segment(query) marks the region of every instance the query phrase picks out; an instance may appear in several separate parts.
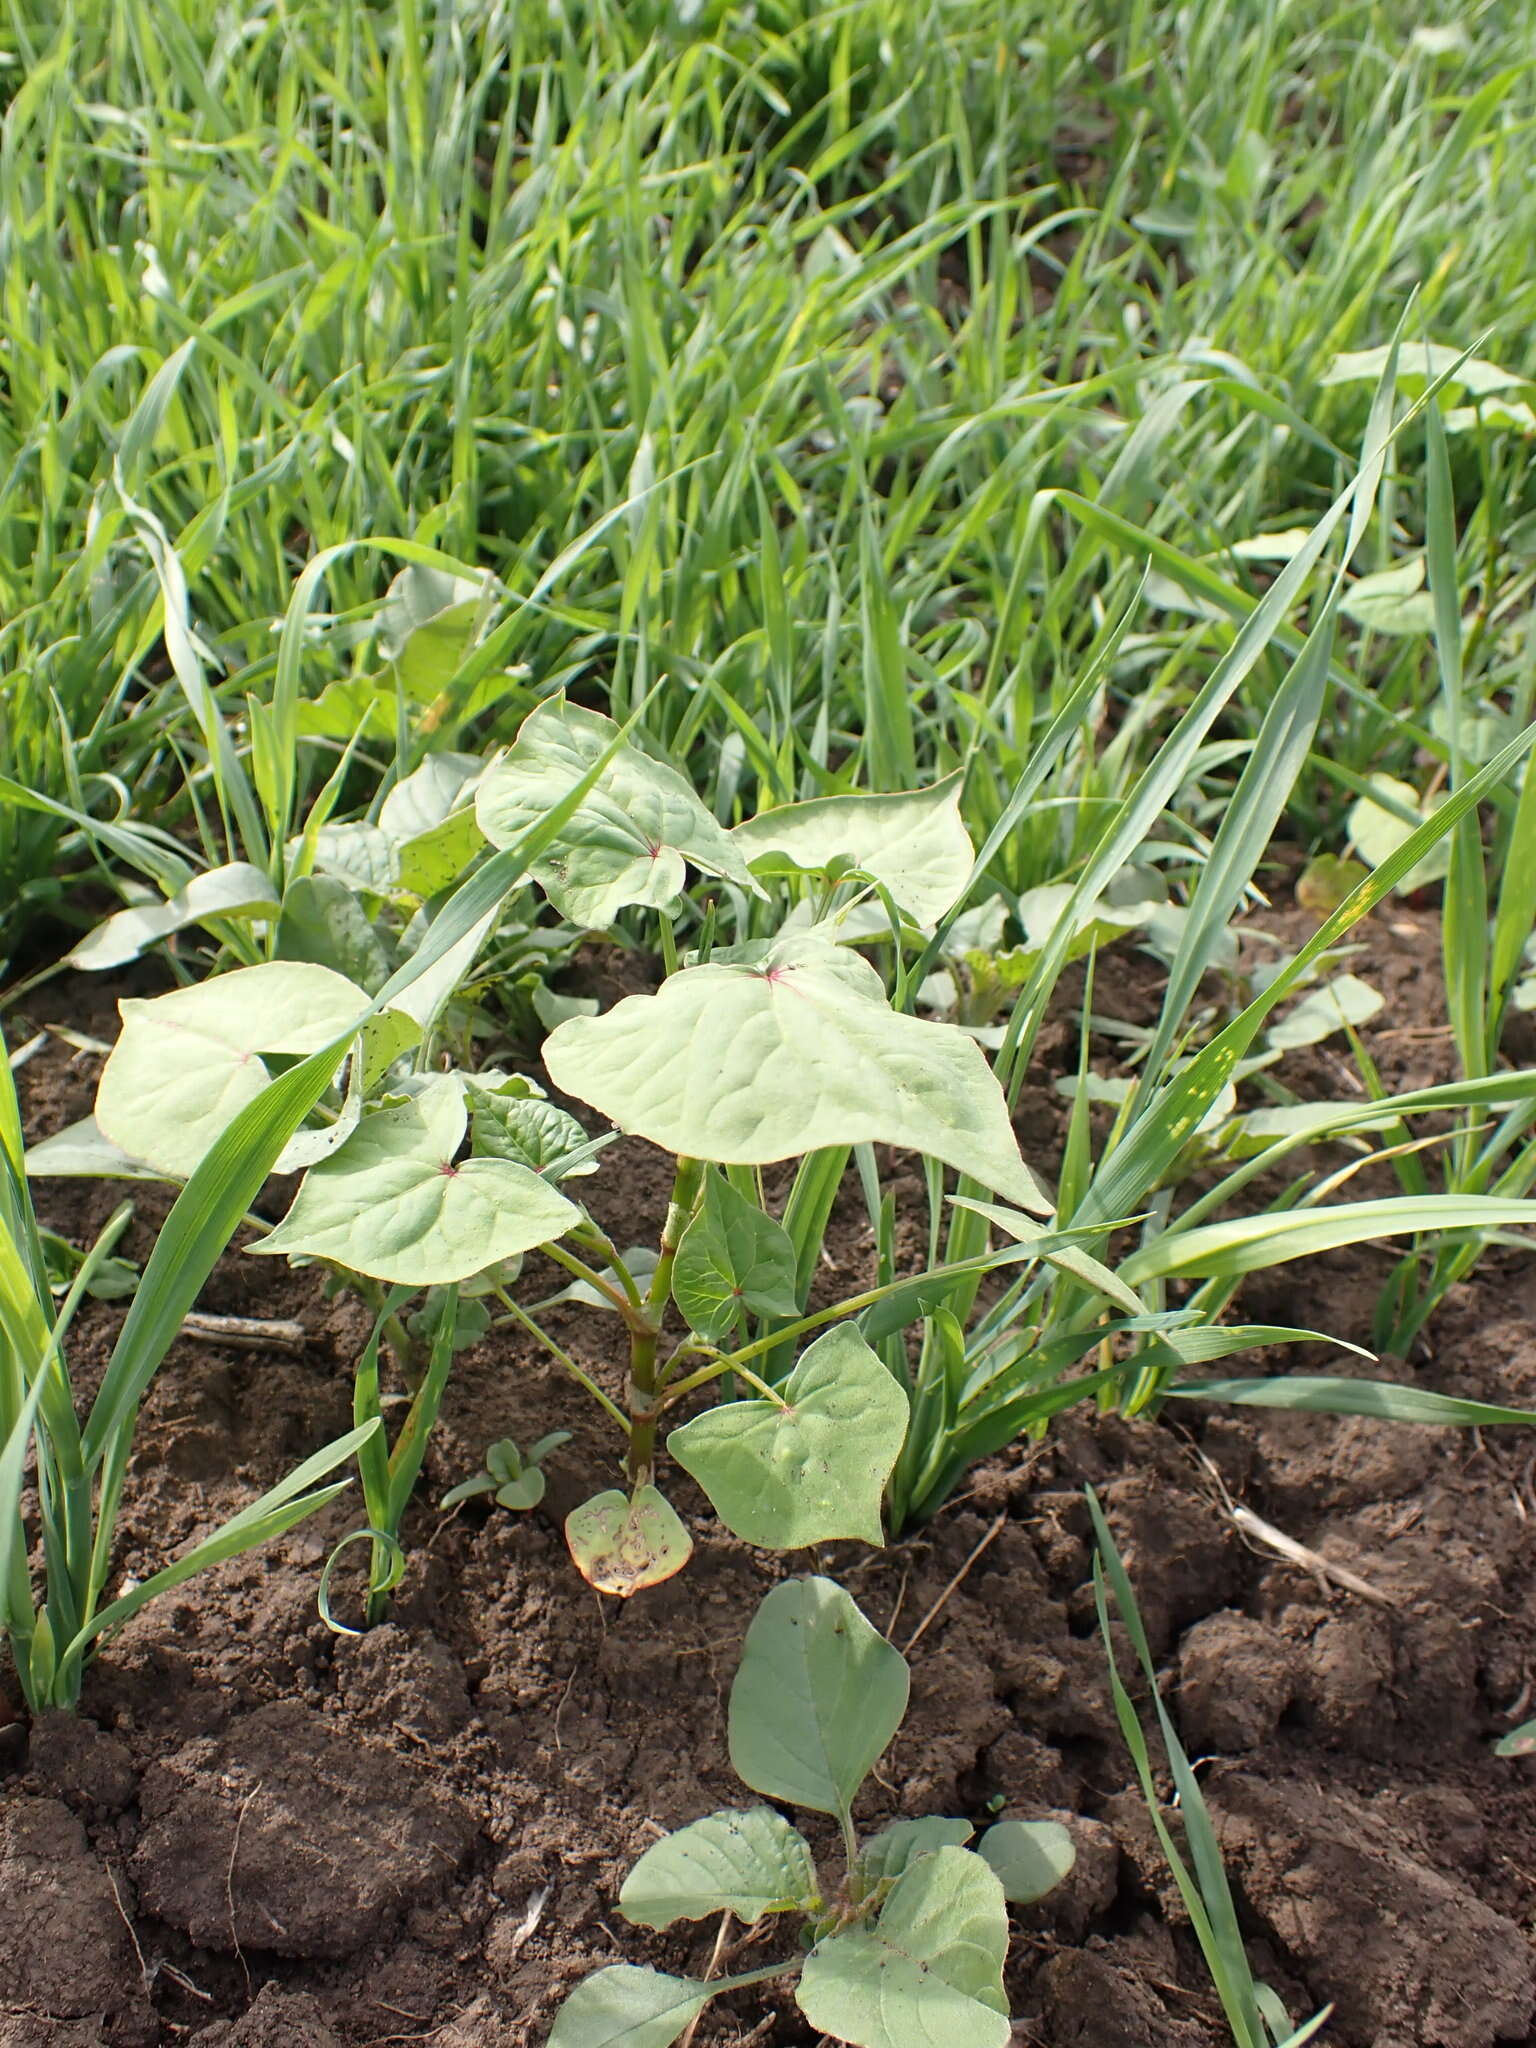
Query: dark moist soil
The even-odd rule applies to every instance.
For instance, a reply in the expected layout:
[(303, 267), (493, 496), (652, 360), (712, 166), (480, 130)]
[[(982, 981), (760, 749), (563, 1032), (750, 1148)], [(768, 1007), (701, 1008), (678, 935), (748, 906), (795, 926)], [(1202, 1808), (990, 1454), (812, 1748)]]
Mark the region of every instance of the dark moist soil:
[[(697, 1544), (685, 1575), (626, 1604), (597, 1598), (573, 1572), (559, 1530), (568, 1508), (615, 1477), (613, 1449), (587, 1407), (526, 1343), (500, 1335), (459, 1362), (410, 1529), (410, 1568), (392, 1622), (361, 1638), (336, 1637), (317, 1617), (316, 1580), (330, 1547), (360, 1519), (355, 1495), (263, 1553), (229, 1563), (160, 1601), (114, 1639), (89, 1675), (81, 1714), (23, 1726), (9, 1675), (0, 1684), (0, 2048), (374, 2048), (413, 2040), (463, 2048), (542, 2042), (562, 1996), (590, 1968), (620, 1958), (706, 1971), (717, 1928), (660, 1940), (626, 1927), (614, 1904), (626, 1867), (659, 1832), (747, 1797), (726, 1768), (724, 1708), (746, 1624), (771, 1583), (807, 1565), (836, 1573), (911, 1660), (913, 1711), (871, 1785), (864, 1815), (1062, 1815), (1076, 1834), (1078, 1865), (1063, 1892), (1016, 1918), (1008, 1978), (1017, 2042), (1060, 2048), (1202, 2048), (1228, 2038), (1116, 1728), (1093, 1611), (1084, 1481), (1099, 1488), (1134, 1579), (1166, 1691), (1212, 1808), (1255, 1964), (1298, 2018), (1334, 2000), (1329, 2040), (1349, 2048), (1470, 2048), (1535, 2041), (1536, 1763), (1494, 1759), (1489, 1746), (1534, 1697), (1532, 1439), (1184, 1407), (1163, 1426), (1068, 1414), (1043, 1446), (990, 1460), (924, 1532), (880, 1555), (844, 1545), (804, 1559), (764, 1555), (724, 1537), (686, 1482), (667, 1480)], [(232, 1254), (208, 1283), (203, 1309), (303, 1321), (302, 1352), (179, 1341), (144, 1403), (114, 1574), (144, 1576), (350, 1422), (350, 1370), (367, 1325), (355, 1303), (323, 1299), (314, 1277)], [(1419, 1357), (1379, 1370), (1484, 1400), (1536, 1405), (1536, 1270), (1504, 1251), (1446, 1302)], [(1389, 998), (1367, 1041), (1391, 1087), (1448, 1071), (1431, 916), (1394, 908), (1352, 964)], [(1364, 1340), (1392, 1252), (1373, 1248), (1261, 1276), (1244, 1290), (1244, 1313)], [(570, 1429), (537, 1512), (438, 1514), (432, 1502), (505, 1434), (525, 1443), (555, 1426)], [(592, 1206), (621, 1245), (655, 1236), (669, 1179), (661, 1156), (629, 1142), (606, 1154)], [(55, 1040), (21, 1072), (34, 1137), (89, 1110), (99, 1059)], [(1046, 1035), (1019, 1122), (1027, 1153), (1050, 1170), (1062, 1115), (1052, 1078), (1075, 1065), (1076, 1023), (1068, 1014)], [(697, 2043), (810, 2044), (789, 2000), (757, 1988), (710, 2011)], [(1234, 1526), (1222, 1490), (1371, 1587), (1371, 1600), (1279, 1559)], [(1158, 970), (1124, 947), (1100, 963), (1094, 1011), (1145, 1023), (1156, 1008)], [(76, 979), (34, 996), (32, 1018), (110, 1039), (114, 989)], [(87, 1240), (124, 1190), (41, 1182), (44, 1220)], [(841, 1293), (867, 1270), (868, 1238), (856, 1205), (837, 1218), (824, 1286)], [(84, 1389), (98, 1377), (122, 1309), (92, 1303), (77, 1324), (71, 1357)], [(616, 1376), (616, 1348), (603, 1318), (555, 1310), (552, 1327), (601, 1374)], [(1349, 1090), (1348, 1059), (1324, 1045), (1281, 1070), (1303, 1093)], [(165, 1203), (155, 1191), (130, 1190), (138, 1210), (129, 1248), (142, 1259)], [(1339, 1369), (1337, 1351), (1259, 1357), (1247, 1369)], [(767, 1935), (725, 1965), (748, 1969), (772, 1949)], [(349, 1554), (337, 1576), (343, 1610), (357, 1591)]]

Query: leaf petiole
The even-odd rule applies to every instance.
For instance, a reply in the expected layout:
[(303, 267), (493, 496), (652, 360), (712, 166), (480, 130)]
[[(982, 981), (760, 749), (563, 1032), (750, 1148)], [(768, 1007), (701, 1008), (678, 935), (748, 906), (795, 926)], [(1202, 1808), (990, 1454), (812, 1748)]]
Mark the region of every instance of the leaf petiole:
[(524, 1326), (604, 1410), (628, 1438), (630, 1431), (629, 1420), (615, 1402), (569, 1354), (502, 1288), (496, 1288), (496, 1295), (514, 1319)]

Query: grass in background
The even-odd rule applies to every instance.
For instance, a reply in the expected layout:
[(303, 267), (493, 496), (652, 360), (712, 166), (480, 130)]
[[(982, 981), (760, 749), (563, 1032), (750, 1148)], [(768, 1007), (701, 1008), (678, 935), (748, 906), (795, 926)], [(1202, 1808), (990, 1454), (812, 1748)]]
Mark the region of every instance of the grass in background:
[[(1536, 92), (1518, 24), (1492, 4), (1439, 29), (1405, 6), (1223, 6), (968, 4), (726, 7), (243, 5), (84, 2), (69, 19), (11, 0), (3, 19), (0, 492), (0, 772), (100, 817), (210, 794), (206, 744), (168, 659), (163, 610), (179, 569), (209, 679), (228, 712), (271, 695), (277, 618), (316, 551), (361, 536), (404, 535), (500, 579), (499, 624), (442, 703), (375, 709), (364, 753), (385, 770), (460, 732), (502, 734), (537, 693), (565, 684), (625, 713), (658, 672), (669, 678), (648, 718), (725, 806), (742, 783), (782, 796), (850, 782), (887, 787), (963, 758), (979, 837), (1152, 556), (1150, 596), (1052, 785), (997, 857), (1010, 890), (1075, 871), (1113, 804), (1226, 648), (1289, 543), (1259, 538), (1312, 522), (1345, 475), (1371, 386), (1328, 381), (1340, 353), (1381, 344), (1414, 291), (1416, 330), (1531, 374), (1536, 284), (1518, 261), (1536, 226), (1522, 163)], [(1472, 605), (1464, 689), (1528, 699), (1519, 626), (1535, 536), (1527, 434), (1488, 407), (1451, 441), (1461, 581)], [(1317, 760), (1290, 802), (1292, 830), (1333, 845), (1354, 777), (1448, 751), (1427, 637), (1371, 631), (1341, 647)], [(336, 562), (306, 650), (305, 691), (380, 668), (368, 623), (387, 574), (368, 554)], [(68, 819), (9, 808), (0, 824), (0, 891), (21, 913), (57, 905), (59, 863), (80, 853)], [(1179, 796), (1186, 837), (1214, 822), (1282, 671), (1278, 644)], [(1405, 443), (1368, 548), (1383, 568), (1423, 542), (1422, 446)], [(310, 707), (301, 781), (323, 782), (358, 720), (356, 689)]]

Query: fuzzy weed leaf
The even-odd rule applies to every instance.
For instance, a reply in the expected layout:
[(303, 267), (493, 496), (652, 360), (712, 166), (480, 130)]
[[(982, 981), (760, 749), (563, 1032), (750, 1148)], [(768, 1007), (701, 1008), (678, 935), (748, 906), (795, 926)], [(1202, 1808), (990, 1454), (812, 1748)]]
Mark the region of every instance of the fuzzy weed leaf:
[(795, 1245), (782, 1227), (717, 1174), (707, 1180), (703, 1204), (684, 1233), (674, 1264), (672, 1286), (674, 1301), (692, 1329), (708, 1342), (718, 1344), (730, 1336), (742, 1314), (794, 1317), (798, 1311)]
[(975, 1833), (968, 1821), (933, 1816), (894, 1822), (864, 1843), (858, 1861), (859, 1873), (865, 1884), (865, 1895), (879, 1885), (892, 1885), (915, 1861), (944, 1847), (963, 1848)]
[(873, 1928), (857, 1928), (823, 1938), (806, 1960), (796, 1998), (810, 2025), (857, 2048), (923, 2048), (964, 2042), (966, 2048), (1004, 2048), (1012, 2035), (1001, 1975), (1008, 1940), (1002, 1883), (979, 1857), (959, 1847), (945, 1847), (912, 1863), (895, 1884)]
[(841, 1324), (811, 1343), (779, 1391), (781, 1399), (729, 1402), (706, 1412), (669, 1435), (668, 1451), (705, 1491), (728, 1529), (744, 1540), (767, 1548), (794, 1549), (837, 1538), (857, 1538), (876, 1545), (882, 1543), (881, 1498), (904, 1441), (908, 1417), (908, 1397), (853, 1324)]
[(932, 926), (952, 906), (970, 879), (974, 850), (960, 815), (961, 772), (928, 788), (891, 794), (854, 794), (813, 799), (761, 814), (735, 829), (731, 836), (759, 876), (790, 872), (828, 873), (851, 867), (885, 886), (894, 902), (920, 926)]
[(667, 1499), (653, 1486), (643, 1485), (631, 1497), (616, 1489), (597, 1495), (573, 1511), (565, 1523), (566, 1541), (578, 1570), (596, 1590), (625, 1598), (673, 1576), (685, 1566), (693, 1547), (691, 1537)]
[(545, 1040), (544, 1060), (556, 1087), (591, 1104), (621, 1127), (678, 1154), (724, 1163), (767, 1164), (831, 1146), (886, 1142), (930, 1155), (1037, 1213), (1050, 1207), (1019, 1154), (1002, 1091), (980, 1048), (963, 1031), (892, 1011), (878, 973), (856, 953), (808, 933), (748, 946), (671, 976), (656, 994), (631, 996), (601, 1017), (569, 1019)]
[(459, 1083), (445, 1078), (416, 1097), (364, 1117), (338, 1153), (311, 1169), (284, 1221), (249, 1250), (321, 1257), (373, 1278), (415, 1286), (457, 1282), (561, 1234), (579, 1215), (575, 1207), (528, 1167), (497, 1159), (454, 1160), (467, 1120)]
[(714, 1987), (632, 1965), (622, 1964), (603, 1968), (579, 1984), (561, 2008), (548, 2038), (548, 2048), (668, 2048), (703, 2008)]
[(769, 1914), (793, 1910), (814, 1911), (819, 1894), (810, 1848), (797, 1830), (774, 1809), (760, 1805), (747, 1811), (719, 1811), (672, 1833), (644, 1853), (629, 1874), (619, 1895), (619, 1908), (632, 1923), (662, 1930), (681, 1920), (698, 1920), (727, 1909), (748, 1925)]
[(976, 1850), (998, 1877), (1008, 1900), (1020, 1904), (1029, 1904), (1046, 1895), (1069, 1875), (1077, 1856), (1070, 1831), (1059, 1821), (1002, 1821), (985, 1831)]
[[(614, 754), (549, 851), (533, 864), (532, 873), (563, 916), (588, 927), (607, 928), (626, 904), (663, 909), (683, 891), (688, 863), (761, 895), (743, 855), (681, 774), (626, 743)], [(509, 755), (488, 773), (475, 798), (480, 827), (494, 846), (507, 847), (521, 838), (593, 765), (613, 741), (619, 729), (606, 716), (569, 704), (560, 695), (539, 706), (524, 722)]]
[(814, 1577), (779, 1585), (763, 1601), (748, 1630), (729, 1705), (728, 1734), (731, 1765), (743, 1782), (764, 1797), (846, 1817), (860, 1784), (898, 1731), (908, 1702), (909, 1680), (905, 1659), (870, 1624), (847, 1593), (828, 1578)]

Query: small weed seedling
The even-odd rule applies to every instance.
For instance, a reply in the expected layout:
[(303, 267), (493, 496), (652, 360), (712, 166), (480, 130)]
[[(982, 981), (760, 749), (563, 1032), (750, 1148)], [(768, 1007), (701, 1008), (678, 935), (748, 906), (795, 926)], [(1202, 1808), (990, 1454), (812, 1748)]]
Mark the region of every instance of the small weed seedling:
[[(657, 1930), (727, 1912), (752, 1926), (783, 1914), (801, 1921), (802, 1955), (733, 1977), (706, 1982), (624, 1964), (602, 1968), (577, 1987), (556, 2018), (548, 2048), (668, 2048), (718, 1993), (797, 1974), (795, 2000), (813, 2029), (856, 2048), (928, 2048), (938, 2042), (1004, 2048), (1012, 2033), (1002, 1979), (1008, 1937), (1006, 1903), (1036, 1901), (1066, 1876), (1075, 1860), (1070, 1834), (1060, 1823), (1004, 1821), (988, 1828), (973, 1851), (968, 1821), (938, 1817), (894, 1822), (860, 1843), (850, 1813), (860, 1788), (901, 1726), (910, 1690), (906, 1662), (835, 1582), (815, 1577), (781, 1584), (767, 1596), (749, 1628), (730, 1700), (728, 1725), (731, 1766), (749, 1788), (776, 1804), (714, 1813), (666, 1837), (643, 1854), (621, 1888), (618, 1908), (631, 1923)], [(828, 1889), (805, 1839), (776, 1808), (791, 1805), (837, 1817), (846, 1847), (842, 1882)]]
[(451, 1488), (441, 1499), (440, 1507), (446, 1511), (467, 1500), (492, 1495), (496, 1505), (509, 1510), (527, 1511), (535, 1507), (544, 1495), (546, 1480), (540, 1468), (545, 1457), (571, 1439), (568, 1431), (554, 1431), (539, 1439), (524, 1455), (514, 1441), (507, 1438), (491, 1445), (486, 1454), (486, 1468)]
[[(1091, 1487), (1085, 1490), (1097, 1545), (1093, 1571), (1096, 1605), (1116, 1713), (1160, 1845), (1189, 1916), (1227, 2020), (1234, 2048), (1303, 2048), (1329, 2020), (1331, 2006), (1295, 2028), (1274, 1990), (1256, 1978), (1245, 1946), (1216, 1831), (1199, 1780), (1178, 1737), (1159, 1688), (1149, 1644), (1131, 1583), (1096, 1495)], [(1177, 1801), (1178, 1817), (1189, 1860), (1180, 1853), (1160, 1799), (1153, 1756), (1134, 1701), (1119, 1669), (1110, 1617), (1110, 1597), (1134, 1649), (1153, 1707)]]

